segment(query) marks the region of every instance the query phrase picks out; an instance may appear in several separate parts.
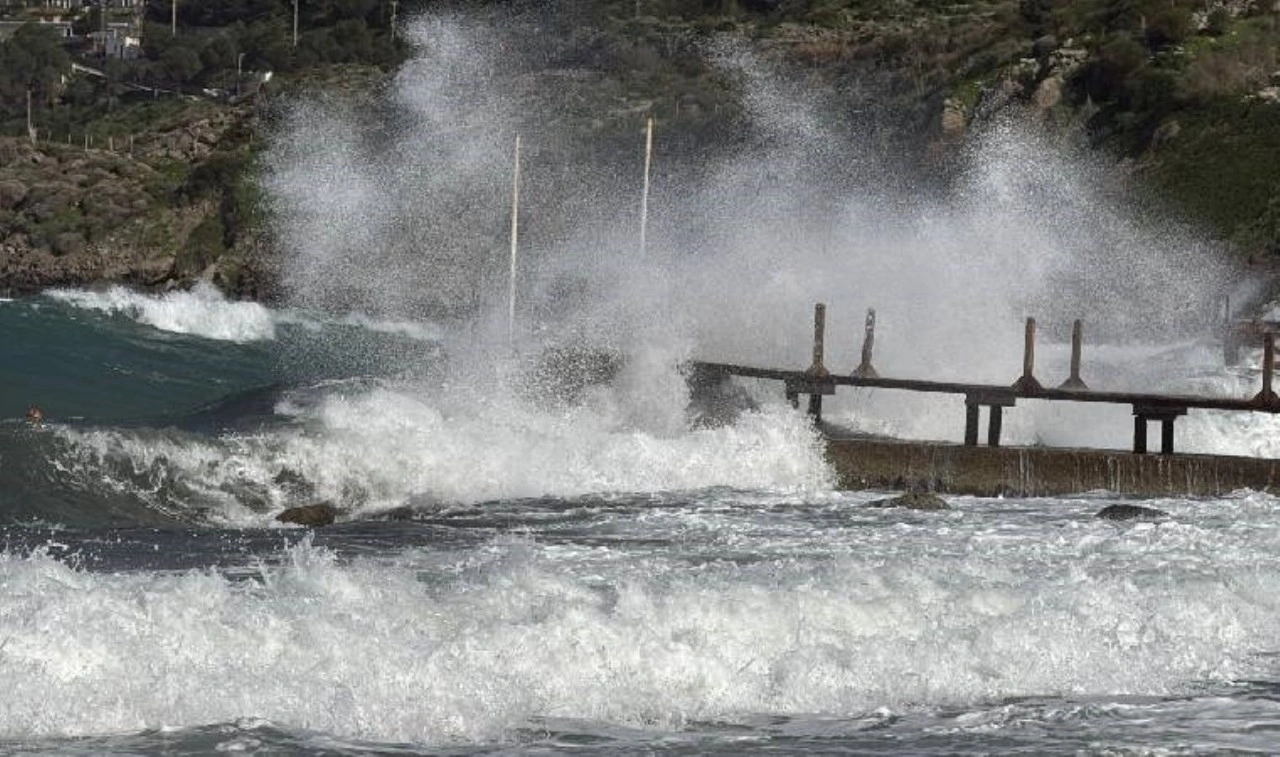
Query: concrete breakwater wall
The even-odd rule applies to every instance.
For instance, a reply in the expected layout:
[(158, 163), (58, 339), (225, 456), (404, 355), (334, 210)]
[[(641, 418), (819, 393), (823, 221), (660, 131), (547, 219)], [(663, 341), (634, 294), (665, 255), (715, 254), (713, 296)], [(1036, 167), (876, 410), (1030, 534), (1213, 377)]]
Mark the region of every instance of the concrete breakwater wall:
[(1280, 493), (1280, 460), (1216, 455), (1150, 455), (1114, 450), (1026, 447), (984, 447), (942, 443), (860, 438), (828, 438), (826, 453), (842, 489), (914, 489), (973, 495), (1050, 496), (1101, 490), (1142, 497), (1223, 495), (1242, 488)]

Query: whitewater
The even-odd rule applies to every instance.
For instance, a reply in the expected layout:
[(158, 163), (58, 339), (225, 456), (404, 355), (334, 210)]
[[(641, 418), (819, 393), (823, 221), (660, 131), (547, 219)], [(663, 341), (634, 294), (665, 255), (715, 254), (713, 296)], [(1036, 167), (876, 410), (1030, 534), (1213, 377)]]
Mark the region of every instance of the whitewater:
[[(155, 402), (151, 422), (62, 416), (54, 409), (79, 399), (42, 392), (51, 420), (38, 429), (14, 419), (1, 425), (0, 473), (8, 516), (0, 562), (0, 674), (12, 690), (0, 707), (0, 741), (12, 750), (67, 753), (164, 753), (174, 751), (325, 751), (333, 753), (643, 752), (858, 751), (1196, 752), (1269, 749), (1276, 720), (1280, 503), (1267, 494), (1150, 502), (1172, 516), (1165, 522), (1116, 525), (1092, 517), (1113, 495), (1031, 500), (951, 497), (948, 513), (911, 513), (867, 507), (884, 492), (835, 492), (813, 427), (768, 386), (750, 387), (758, 404), (723, 427), (689, 425), (676, 354), (640, 354), (632, 378), (590, 388), (573, 404), (502, 388), (519, 373), (494, 368), (488, 388), (455, 384), (429, 372), (333, 377), (309, 360), (310, 378), (282, 360), (263, 373), (261, 349), (317, 339), (385, 340), (393, 353), (446, 330), (436, 324), (384, 327), (368, 316), (303, 314), (228, 301), (211, 292), (152, 295), (112, 291), (60, 291), (0, 305), (4, 325), (40, 322), (39, 334), (109, 347), (121, 365), (152, 366), (120, 379)], [(1270, 429), (1207, 414), (1186, 418), (1196, 437), (1272, 454)], [(313, 499), (341, 504), (340, 524), (315, 533), (272, 520), (286, 506)], [(1238, 392), (1251, 377), (1219, 367), (1202, 389)], [(935, 409), (900, 403), (896, 428), (925, 428)], [(868, 405), (864, 396), (832, 404), (833, 417), (855, 424)], [(156, 386), (188, 387), (184, 411), (166, 411)], [(219, 352), (217, 381), (194, 357)], [(1147, 351), (1115, 348), (1110, 360)], [(1184, 362), (1207, 351), (1188, 343)]]
[[(639, 154), (603, 159), (526, 100), (519, 67), (536, 53), (477, 20), (443, 15), (409, 25), (416, 54), (376, 98), (384, 123), (326, 99), (285, 102), (264, 150), (262, 184), (281, 251), (281, 301), (234, 302), (207, 285), (155, 294), (118, 287), (53, 290), (0, 303), (0, 752), (72, 754), (271, 753), (390, 754), (1270, 753), (1280, 726), (1280, 501), (1265, 492), (1143, 501), (1169, 514), (1158, 522), (1112, 523), (1094, 515), (1122, 498), (1106, 491), (1037, 499), (946, 496), (950, 511), (916, 512), (871, 506), (894, 492), (836, 490), (819, 431), (768, 382), (737, 381), (711, 404), (685, 380), (691, 359), (802, 369), (809, 364), (813, 303), (828, 304), (827, 366), (852, 371), (866, 308), (877, 308), (876, 368), (883, 376), (1009, 384), (1020, 372), (1023, 318), (1039, 318), (1038, 376), (1066, 378), (1071, 320), (1085, 318), (1085, 380), (1098, 389), (1246, 397), (1260, 389), (1260, 351), (1227, 368), (1217, 338), (1223, 297), (1246, 303), (1260, 291), (1196, 229), (1138, 207), (1105, 180), (1109, 167), (1024, 124), (1002, 121), (975, 135), (949, 193), (905, 182), (868, 132), (732, 43), (702, 50), (737, 90), (742, 142), (670, 156), (661, 118), (644, 254), (635, 245)], [(853, 432), (951, 443), (963, 436), (961, 400), (852, 389), (826, 400), (824, 419)], [(1127, 449), (1133, 421), (1126, 409), (1027, 402), (1005, 412), (1005, 443)], [(1179, 451), (1279, 457), (1280, 426), (1272, 415), (1193, 411), (1177, 425)], [(511, 149), (517, 131), (528, 149), (530, 215), (514, 286), (507, 277)], [(337, 523), (311, 530), (276, 520), (286, 508), (321, 502), (336, 509)], [(594, 136), (643, 144), (643, 120)]]

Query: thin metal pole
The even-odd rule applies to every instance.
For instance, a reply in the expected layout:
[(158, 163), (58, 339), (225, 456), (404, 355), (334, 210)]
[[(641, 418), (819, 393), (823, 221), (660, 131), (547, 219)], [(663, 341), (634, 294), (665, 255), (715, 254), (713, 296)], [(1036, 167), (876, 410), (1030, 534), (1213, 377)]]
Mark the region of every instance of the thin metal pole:
[(646, 256), (647, 244), (646, 236), (647, 232), (648, 199), (649, 193), (653, 143), (654, 120), (652, 116), (647, 119), (644, 167), (641, 204), (639, 249), (642, 258)]
[(510, 251), (509, 301), (508, 324), (508, 333), (509, 343), (514, 344), (516, 295), (516, 286), (518, 251), (518, 233), (520, 174), (521, 139), (518, 133), (515, 140), (511, 220)]
[(294, 0), (293, 7), (293, 34), (292, 43), (294, 48), (297, 48), (298, 36), (298, 26), (299, 6), (300, 0)]

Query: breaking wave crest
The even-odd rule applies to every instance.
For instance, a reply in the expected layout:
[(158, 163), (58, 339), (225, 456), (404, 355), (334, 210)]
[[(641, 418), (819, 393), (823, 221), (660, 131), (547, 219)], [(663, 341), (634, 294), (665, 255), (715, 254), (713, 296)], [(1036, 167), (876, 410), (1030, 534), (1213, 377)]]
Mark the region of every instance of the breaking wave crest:
[(75, 307), (126, 316), (164, 331), (239, 343), (268, 340), (275, 338), (275, 320), (270, 310), (259, 303), (229, 301), (211, 285), (201, 282), (188, 291), (175, 291), (157, 295), (150, 295), (115, 286), (101, 292), (80, 290), (57, 289), (46, 292), (47, 296)]

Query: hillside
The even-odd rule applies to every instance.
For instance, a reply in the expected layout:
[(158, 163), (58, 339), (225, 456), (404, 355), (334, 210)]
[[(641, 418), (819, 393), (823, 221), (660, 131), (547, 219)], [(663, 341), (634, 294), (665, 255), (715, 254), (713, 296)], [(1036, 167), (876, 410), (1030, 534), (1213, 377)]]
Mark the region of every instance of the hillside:
[[(405, 34), (420, 13), (468, 13), (515, 62), (500, 68), (511, 91), (537, 92), (562, 140), (562, 161), (633, 151), (636, 115), (654, 114), (663, 125), (664, 149), (675, 154), (753, 138), (742, 119), (741, 85), (708, 60), (727, 49), (747, 51), (783, 73), (796, 92), (821, 91), (837, 119), (896, 158), (913, 187), (947, 183), (951, 159), (983, 124), (1008, 114), (1036, 123), (1066, 142), (1084, 142), (1108, 157), (1144, 199), (1182, 214), (1247, 257), (1268, 257), (1280, 251), (1280, 4), (1162, 0), (971, 2), (796, 0), (715, 0), (694, 4), (665, 0), (539, 3), (401, 2), (395, 12), (374, 1), (317, 4), (303, 17), (296, 47), (289, 38), (289, 4), (268, 0), (238, 4), (227, 0), (183, 10), (177, 35), (162, 25), (168, 5), (148, 8), (138, 60), (110, 64), (106, 78), (72, 77), (64, 87), (53, 82), (72, 60), (28, 39), (21, 51), (11, 37), (0, 50), (8, 60), (39, 64), (1, 66), (0, 120), (9, 136), (0, 145), (0, 291), (28, 291), (49, 285), (118, 280), (149, 287), (180, 285), (202, 276), (241, 296), (266, 297), (275, 291), (273, 246), (259, 186), (258, 153), (299, 91), (328, 91), (330, 97), (363, 97), (378, 89), (412, 48)], [(34, 91), (35, 141), (25, 134), (25, 92)], [(375, 103), (367, 109), (374, 120), (390, 124), (398, 115)], [(208, 96), (178, 95), (186, 88), (208, 89)], [(266, 69), (275, 76), (260, 88)]]

